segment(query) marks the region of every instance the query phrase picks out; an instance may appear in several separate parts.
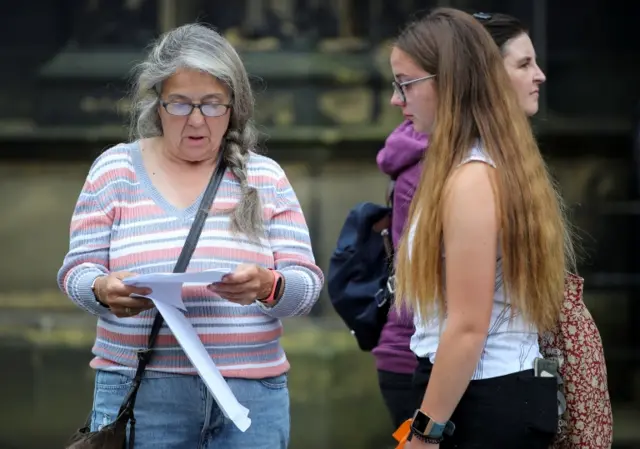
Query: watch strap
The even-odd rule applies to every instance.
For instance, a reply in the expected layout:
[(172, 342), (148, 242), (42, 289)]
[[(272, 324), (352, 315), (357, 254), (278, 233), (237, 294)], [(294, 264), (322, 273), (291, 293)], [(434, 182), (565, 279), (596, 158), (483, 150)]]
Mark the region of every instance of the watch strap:
[(443, 430), (444, 435), (451, 436), (452, 436), (455, 430), (455, 424), (451, 421), (449, 420), (445, 425), (444, 432)]
[(411, 441), (414, 437), (418, 440), (424, 443), (431, 444), (439, 444), (443, 441), (443, 437), (438, 438), (428, 437), (417, 433), (412, 431), (409, 436), (407, 440), (407, 441)]
[(269, 294), (266, 298), (259, 299), (259, 301), (266, 304), (270, 304), (276, 301), (276, 297), (280, 289), (282, 281), (282, 276), (277, 270), (271, 269), (270, 270), (274, 275), (273, 285)]

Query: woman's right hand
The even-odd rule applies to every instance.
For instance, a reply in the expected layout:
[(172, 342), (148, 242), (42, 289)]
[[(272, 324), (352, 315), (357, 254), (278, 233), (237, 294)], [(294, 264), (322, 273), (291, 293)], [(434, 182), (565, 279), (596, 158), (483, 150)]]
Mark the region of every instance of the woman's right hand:
[(151, 294), (151, 289), (125, 285), (121, 280), (135, 275), (135, 273), (125, 272), (114, 272), (106, 276), (102, 276), (96, 279), (94, 286), (94, 293), (99, 302), (108, 307), (115, 316), (120, 317), (131, 317), (137, 315), (143, 311), (153, 307), (153, 302), (149, 299), (129, 296), (135, 294), (145, 296)]

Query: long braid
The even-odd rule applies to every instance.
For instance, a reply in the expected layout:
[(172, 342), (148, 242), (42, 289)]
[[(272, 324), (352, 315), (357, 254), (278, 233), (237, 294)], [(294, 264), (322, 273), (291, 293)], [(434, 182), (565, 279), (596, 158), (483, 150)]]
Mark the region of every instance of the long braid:
[(239, 181), (242, 195), (241, 199), (233, 211), (232, 222), (233, 230), (245, 234), (251, 239), (256, 239), (264, 235), (262, 212), (258, 190), (248, 184), (247, 161), (250, 155), (250, 150), (255, 147), (256, 138), (254, 129), (251, 123), (247, 123), (242, 133), (236, 129), (231, 129), (226, 133), (225, 158), (230, 170)]

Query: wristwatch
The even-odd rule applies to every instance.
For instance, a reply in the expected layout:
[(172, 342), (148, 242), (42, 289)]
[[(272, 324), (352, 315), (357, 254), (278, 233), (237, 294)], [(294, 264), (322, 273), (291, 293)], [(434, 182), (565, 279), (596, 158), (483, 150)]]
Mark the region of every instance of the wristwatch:
[(267, 297), (263, 298), (259, 298), (258, 301), (268, 306), (269, 306), (276, 302), (277, 298), (282, 286), (283, 281), (283, 277), (278, 271), (270, 269), (274, 275), (274, 280), (271, 291)]
[(429, 442), (439, 442), (445, 435), (449, 436), (453, 435), (455, 428), (454, 422), (449, 421), (446, 423), (439, 423), (433, 420), (421, 410), (417, 409), (414, 414), (411, 424), (411, 433), (421, 440), (434, 440)]

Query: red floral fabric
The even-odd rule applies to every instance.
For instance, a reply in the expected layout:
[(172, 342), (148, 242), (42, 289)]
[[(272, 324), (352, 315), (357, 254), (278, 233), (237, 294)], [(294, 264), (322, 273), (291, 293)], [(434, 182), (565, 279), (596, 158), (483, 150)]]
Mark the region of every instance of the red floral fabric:
[(546, 358), (558, 360), (560, 366), (559, 370), (564, 382), (564, 393), (568, 407), (559, 420), (558, 434), (551, 449), (611, 449), (613, 432), (613, 420), (607, 380), (607, 373), (602, 342), (598, 329), (582, 298), (585, 279), (572, 274), (567, 276), (565, 283), (564, 301), (558, 325), (555, 329), (540, 335), (540, 344), (542, 355)]

